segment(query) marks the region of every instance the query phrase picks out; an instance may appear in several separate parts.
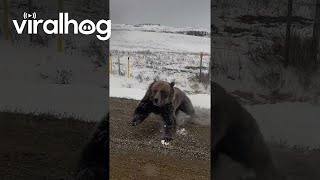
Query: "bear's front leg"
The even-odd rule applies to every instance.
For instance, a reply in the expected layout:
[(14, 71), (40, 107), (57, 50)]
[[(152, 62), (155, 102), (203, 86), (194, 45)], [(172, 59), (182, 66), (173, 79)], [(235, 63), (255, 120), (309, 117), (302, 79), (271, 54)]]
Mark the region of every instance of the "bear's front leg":
[(143, 122), (148, 116), (151, 112), (152, 108), (152, 102), (148, 100), (142, 100), (139, 104), (137, 108), (135, 109), (133, 117), (131, 123), (132, 121), (132, 126), (136, 126)]
[(163, 121), (162, 130), (161, 139), (161, 143), (165, 145), (169, 145), (170, 140), (171, 141), (176, 128), (176, 119), (174, 113), (165, 113), (163, 114), (162, 115)]

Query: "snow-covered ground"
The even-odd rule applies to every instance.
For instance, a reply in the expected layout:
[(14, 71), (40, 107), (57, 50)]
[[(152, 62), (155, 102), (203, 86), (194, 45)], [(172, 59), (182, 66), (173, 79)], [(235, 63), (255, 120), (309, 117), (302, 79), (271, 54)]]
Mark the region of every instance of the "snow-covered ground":
[[(112, 24), (112, 35), (110, 39), (110, 47), (111, 51), (117, 50), (118, 51), (122, 51), (135, 52), (139, 51), (164, 52), (189, 53), (198, 53), (202, 52), (206, 53), (210, 53), (210, 38), (206, 36), (204, 37), (195, 36), (191, 35), (179, 34), (174, 33), (175, 30), (169, 30), (170, 28), (166, 26), (157, 26), (158, 28), (165, 29), (169, 29), (166, 31), (173, 31), (172, 33), (166, 33), (159, 30), (154, 30), (157, 32), (150, 32), (146, 31), (154, 27), (145, 26), (137, 28), (133, 26), (128, 25), (124, 25)], [(185, 28), (184, 31), (186, 31), (190, 28)]]
[[(195, 31), (195, 28), (174, 28), (161, 25), (145, 25), (136, 27), (129, 25), (114, 24), (112, 30), (112, 36), (110, 39), (110, 52), (112, 55), (112, 65), (111, 86), (130, 88), (146, 88), (155, 78), (168, 81), (175, 81), (178, 87), (190, 94), (210, 94), (210, 86), (199, 83), (197, 77), (200, 71), (200, 53), (203, 53), (202, 66), (202, 73), (208, 73), (210, 57), (210, 38), (207, 36), (202, 37), (175, 33), (178, 31), (187, 31), (191, 29)], [(128, 57), (130, 66), (130, 80), (128, 77)], [(120, 76), (119, 73), (119, 61), (120, 63)], [(199, 32), (204, 29), (198, 29)]]
[(180, 33), (190, 31), (198, 31), (209, 32), (209, 29), (202, 28), (196, 27), (188, 27), (180, 28), (167, 26), (159, 24), (140, 24), (136, 25), (118, 24), (113, 24), (112, 29), (115, 30), (135, 31), (156, 32), (173, 33)]
[(263, 133), (266, 138), (277, 141), (286, 141), (290, 145), (301, 145), (315, 147), (319, 148), (320, 144), (319, 140), (320, 134), (319, 130), (320, 124), (320, 105), (313, 105), (309, 103), (290, 102), (282, 102), (284, 103), (269, 104), (249, 106), (245, 106), (248, 110), (258, 122)]
[[(107, 104), (106, 99), (108, 92), (106, 88), (107, 82), (105, 76), (106, 72), (106, 68), (95, 68), (89, 58), (80, 56), (67, 56), (56, 52), (55, 49), (39, 48), (15, 48), (10, 43), (6, 43), (1, 40), (0, 45), (1, 56), (0, 61), (0, 79), (1, 85), (0, 92), (0, 109), (9, 109), (13, 110), (18, 109), (24, 112), (28, 112), (32, 111), (39, 112), (51, 112), (79, 116), (89, 120), (99, 120), (107, 110)], [(72, 74), (70, 78), (71, 84), (58, 84), (56, 78), (58, 69), (71, 70)]]
[[(146, 90), (134, 88), (122, 88), (110, 87), (110, 97), (119, 97), (133, 99), (137, 100), (141, 100), (145, 94)], [(192, 102), (194, 106), (202, 108), (210, 109), (210, 95), (206, 94), (194, 94), (188, 96)]]

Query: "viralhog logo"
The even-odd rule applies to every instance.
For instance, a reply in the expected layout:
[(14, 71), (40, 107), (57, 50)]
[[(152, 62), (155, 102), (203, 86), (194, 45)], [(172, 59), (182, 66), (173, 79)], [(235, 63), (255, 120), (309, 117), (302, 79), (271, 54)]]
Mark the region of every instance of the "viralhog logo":
[[(22, 34), (27, 23), (27, 30), (28, 34), (38, 34), (38, 26), (42, 24), (43, 31), (47, 34), (69, 34), (69, 25), (72, 24), (73, 26), (73, 34), (78, 34), (78, 33), (86, 35), (90, 35), (96, 32), (98, 33), (96, 36), (98, 39), (104, 41), (109, 39), (111, 35), (111, 20), (107, 20), (101, 19), (96, 24), (90, 20), (86, 19), (78, 23), (76, 20), (72, 19), (69, 20), (69, 16), (68, 13), (59, 13), (59, 20), (54, 20), (50, 19), (46, 20), (41, 19), (37, 20), (36, 18), (37, 16), (35, 12), (31, 14), (25, 13), (23, 15), (24, 20), (22, 20), (21, 25), (18, 24), (17, 20), (12, 20), (16, 30), (18, 34)], [(102, 29), (105, 24), (106, 28)], [(33, 19), (27, 19), (31, 17)], [(52, 26), (54, 28), (48, 28)]]

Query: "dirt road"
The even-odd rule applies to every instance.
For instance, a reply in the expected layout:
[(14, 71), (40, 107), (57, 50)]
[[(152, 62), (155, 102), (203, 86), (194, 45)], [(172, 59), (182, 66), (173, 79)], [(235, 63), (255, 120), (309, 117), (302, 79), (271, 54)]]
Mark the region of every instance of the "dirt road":
[(210, 127), (202, 125), (190, 125), (186, 127), (187, 135), (176, 134), (172, 143), (168, 146), (163, 146), (160, 142), (160, 117), (152, 115), (137, 127), (131, 127), (130, 120), (134, 111), (139, 101), (119, 98), (110, 98), (110, 105), (110, 169), (111, 179), (210, 179)]
[(94, 129), (96, 123), (90, 123), (74, 119), (59, 119), (50, 115), (41, 115), (39, 116), (31, 114), (4, 112), (0, 112), (0, 140), (1, 144), (0, 153), (0, 179), (7, 180), (71, 180), (80, 154), (81, 149), (89, 139), (90, 135)]

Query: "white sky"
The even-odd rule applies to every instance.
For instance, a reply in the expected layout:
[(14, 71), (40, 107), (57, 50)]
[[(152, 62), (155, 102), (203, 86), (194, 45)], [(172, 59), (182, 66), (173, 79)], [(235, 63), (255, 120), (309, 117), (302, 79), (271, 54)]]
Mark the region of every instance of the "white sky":
[(210, 29), (210, 0), (144, 0), (110, 0), (110, 15), (112, 23), (117, 24), (131, 24), (131, 25), (143, 23), (150, 23), (159, 24), (176, 27), (186, 27), (190, 26), (195, 27), (200, 27)]

